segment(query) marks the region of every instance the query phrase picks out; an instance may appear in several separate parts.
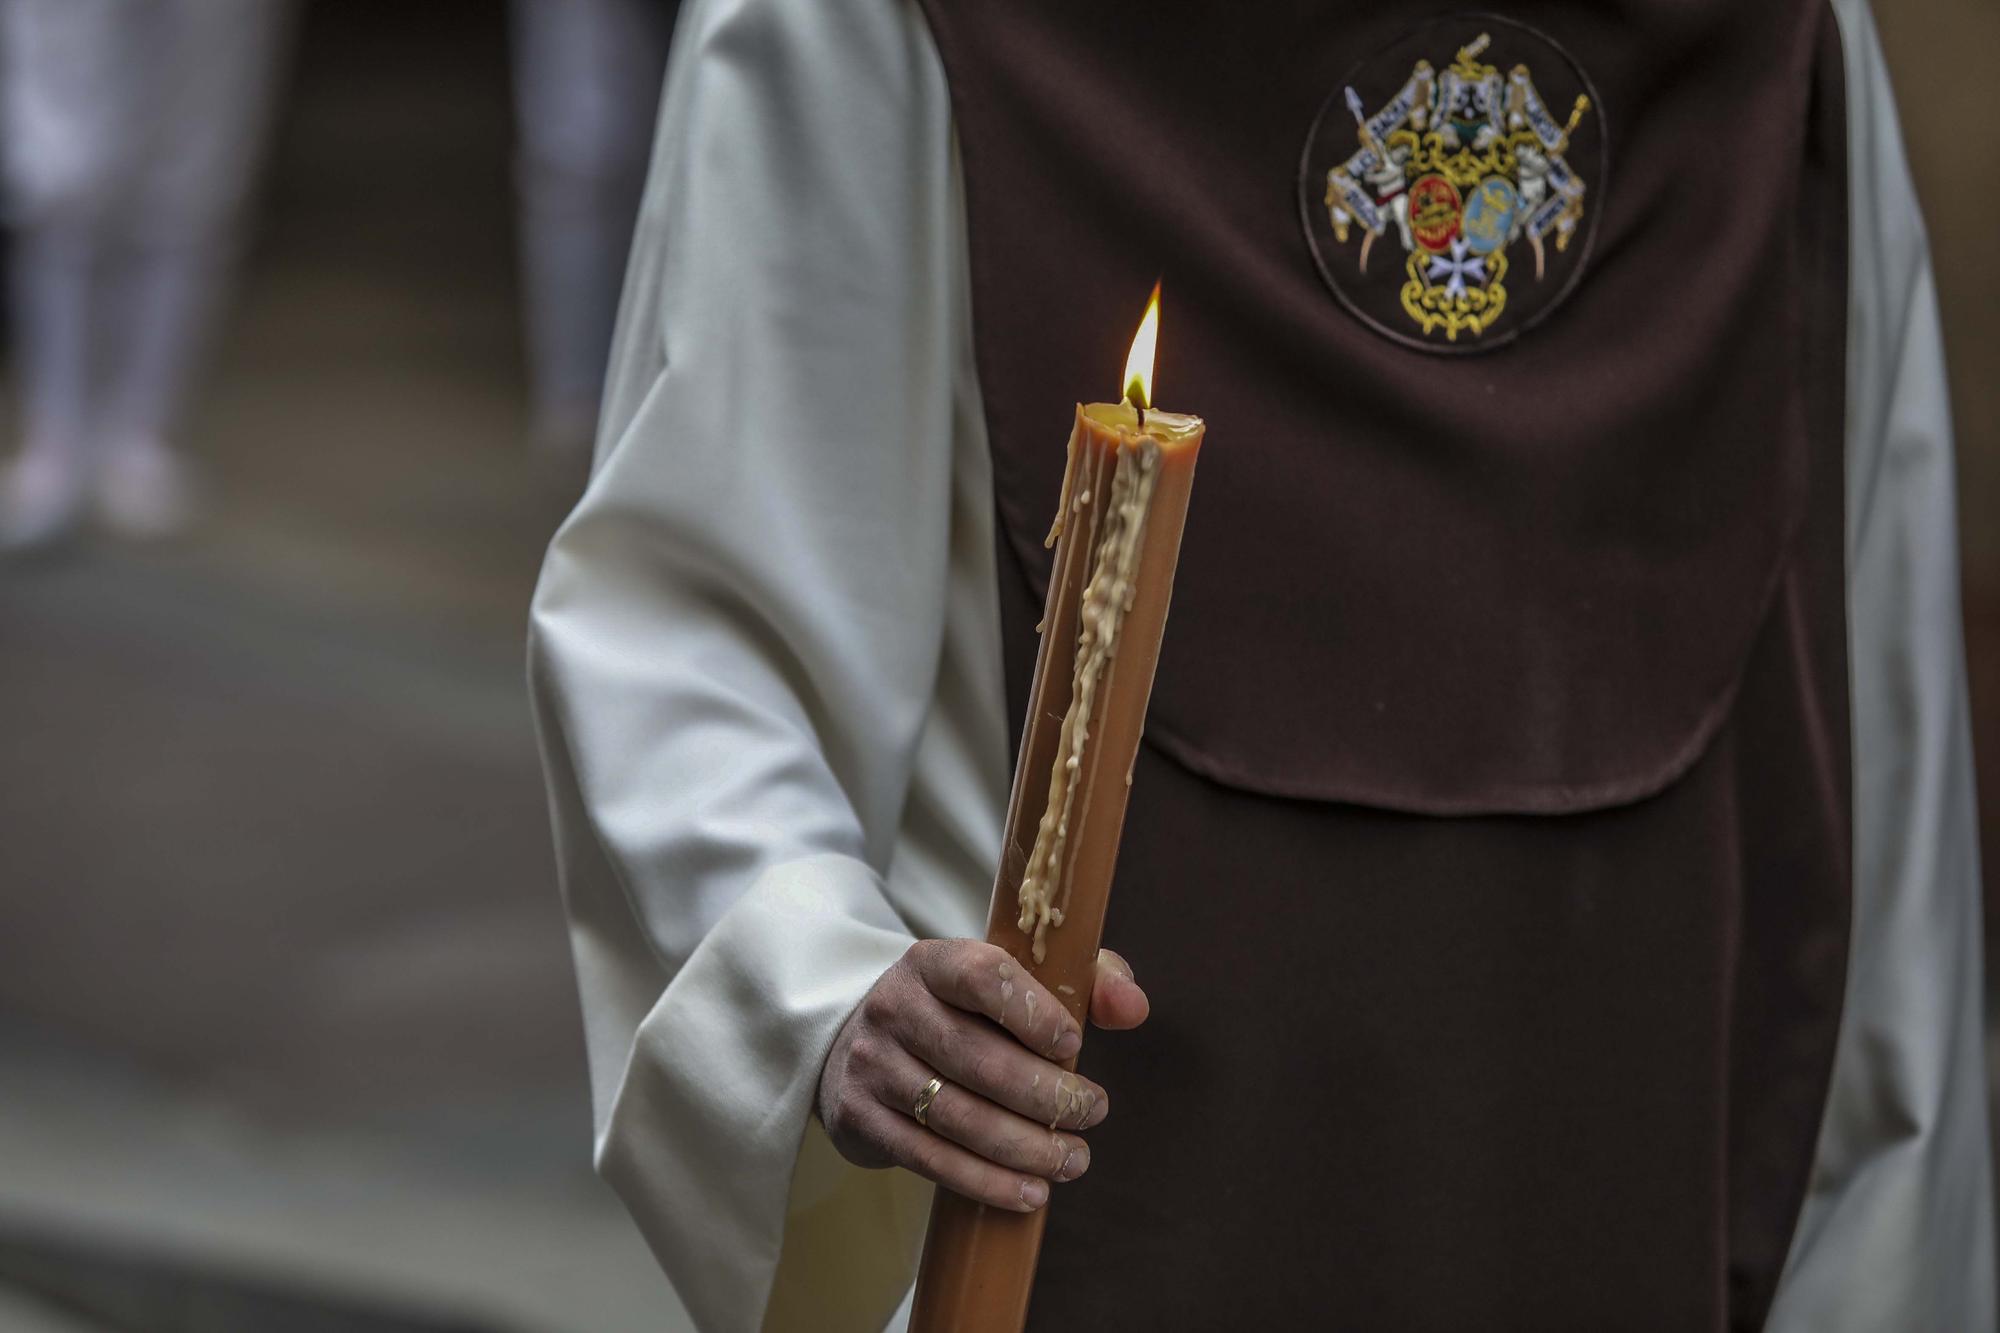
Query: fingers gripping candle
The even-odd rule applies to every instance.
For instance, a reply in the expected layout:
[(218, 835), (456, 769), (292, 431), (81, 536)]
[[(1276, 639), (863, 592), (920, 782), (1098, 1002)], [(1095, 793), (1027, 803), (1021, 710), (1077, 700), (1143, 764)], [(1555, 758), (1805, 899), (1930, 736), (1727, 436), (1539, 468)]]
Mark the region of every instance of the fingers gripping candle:
[[(1195, 417), (1153, 410), (1150, 391), (1161, 294), (1156, 286), (1128, 360), (1124, 401), (1078, 406), (1061, 495), (1047, 543), (1056, 547), (987, 938), (1005, 948), (1052, 991), (1082, 1024), (1087, 1017), (1097, 952), (1131, 779), (1162, 639), (1203, 424)], [(1047, 1210), (1026, 1214), (987, 1208), (940, 1188), (936, 1197), (910, 1324), (913, 1333), (1017, 1333), (1024, 1325)]]

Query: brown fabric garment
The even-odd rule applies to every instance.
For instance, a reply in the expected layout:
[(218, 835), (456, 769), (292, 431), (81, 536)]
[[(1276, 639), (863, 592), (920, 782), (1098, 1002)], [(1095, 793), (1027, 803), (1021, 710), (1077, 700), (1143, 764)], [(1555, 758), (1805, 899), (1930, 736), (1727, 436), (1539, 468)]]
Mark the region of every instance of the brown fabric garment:
[(1083, 1062), (1114, 1099), (1087, 1178), (1057, 1192), (1031, 1319), (1035, 1328), (1712, 1329), (1760, 1327), (1782, 1266), (1814, 1148), (1845, 980), (1849, 835), (1843, 505), (1845, 154), (1839, 50), (1830, 11), (1807, 0), (1515, 4), (1503, 10), (1561, 44), (1601, 94), (1610, 178), (1589, 180), (1594, 246), (1573, 295), (1510, 346), (1438, 357), (1385, 339), (1341, 307), (1322, 282), (1298, 222), (1297, 162), (1312, 119), (1356, 63), (1440, 10), (1349, 3), (1218, 6), (924, 0), (952, 85), (967, 182), (977, 356), (993, 445), (1010, 700), (1023, 708), (1070, 401), (1099, 384), (1110, 397), (1139, 300), (1164, 275), (1160, 401), (1210, 422), (1106, 939), (1131, 957), (1156, 1006), (1141, 1033), (1091, 1038)]

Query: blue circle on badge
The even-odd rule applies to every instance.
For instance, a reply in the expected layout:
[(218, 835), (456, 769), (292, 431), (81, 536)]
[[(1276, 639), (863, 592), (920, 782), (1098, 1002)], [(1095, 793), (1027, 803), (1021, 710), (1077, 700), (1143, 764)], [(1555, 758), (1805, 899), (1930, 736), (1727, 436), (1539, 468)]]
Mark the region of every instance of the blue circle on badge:
[(1500, 249), (1512, 238), (1520, 201), (1519, 193), (1511, 181), (1493, 175), (1483, 180), (1468, 193), (1464, 205), (1461, 228), (1469, 248), (1476, 254), (1485, 255)]

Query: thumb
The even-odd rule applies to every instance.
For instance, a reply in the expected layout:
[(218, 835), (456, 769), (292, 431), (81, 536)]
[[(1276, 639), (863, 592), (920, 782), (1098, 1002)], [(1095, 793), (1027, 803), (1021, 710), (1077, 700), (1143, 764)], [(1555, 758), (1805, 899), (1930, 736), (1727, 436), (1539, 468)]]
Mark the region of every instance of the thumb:
[(1091, 1021), (1100, 1028), (1118, 1030), (1135, 1028), (1145, 1021), (1150, 1009), (1149, 1000), (1134, 978), (1130, 965), (1118, 954), (1110, 950), (1100, 950), (1097, 956), (1090, 1010)]

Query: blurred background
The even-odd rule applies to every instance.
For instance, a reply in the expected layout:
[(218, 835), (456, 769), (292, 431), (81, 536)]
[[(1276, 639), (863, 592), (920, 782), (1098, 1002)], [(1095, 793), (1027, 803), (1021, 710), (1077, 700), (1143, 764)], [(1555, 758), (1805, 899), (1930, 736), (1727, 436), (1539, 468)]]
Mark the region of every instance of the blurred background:
[[(525, 610), (543, 545), (581, 484), (593, 397), (672, 14), (672, 0), (151, 0), (0, 0), (0, 101), (47, 149), (6, 163), (28, 197), (4, 239), (46, 333), (0, 350), (0, 456), (14, 452), (1, 517), (0, 676), (0, 1331), (672, 1331), (684, 1318), (624, 1215), (588, 1170), (588, 1085), (522, 673)], [(1925, 77), (2000, 46), (2000, 7), (1987, 0), (1901, 0), (1880, 14), (1937, 254), (1959, 426), (1967, 626), (1991, 863), (2000, 866), (2000, 362), (2000, 267), (1989, 244), (2000, 151), (1980, 80)], [(140, 541), (75, 540), (79, 517)], [(98, 477), (76, 463), (84, 436), (109, 453)]]
[[(137, 515), (170, 539), (58, 543), (0, 564), (0, 1330), (572, 1330), (581, 1333), (680, 1328), (672, 1294), (614, 1199), (594, 1178), (580, 1026), (523, 678), (525, 611), (544, 543), (580, 487), (593, 403), (529, 355), (535, 332), (602, 355), (673, 13), (669, 0), (314, 0), (203, 0), (227, 26), (189, 53), (171, 15), (124, 33), (131, 11), (189, 9), (184, 0), (0, 0), (0, 35), (39, 64), (0, 63), (0, 98), (31, 100), (51, 161), (14, 166), (39, 189), (8, 237), (13, 248), (91, 235), (90, 331), (155, 322), (198, 342), (202, 287), (241, 257), (187, 403), (125, 428), (166, 432), (184, 512)], [(0, 384), (0, 453), (71, 443), (23, 438), (20, 367), (72, 354), (13, 338)], [(121, 376), (174, 375), (112, 328), (88, 350), (91, 397), (117, 399)], [(175, 198), (194, 182), (145, 183), (149, 163), (171, 154), (247, 205), (234, 225)], [(585, 308), (546, 310), (533, 300), (551, 273)], [(53, 306), (78, 259), (50, 258)], [(150, 90), (150, 100), (116, 107), (114, 81)], [(68, 403), (28, 413), (63, 435)], [(9, 495), (19, 527), (51, 507)], [(543, 54), (532, 70), (514, 60), (519, 36)], [(150, 86), (171, 63), (187, 83)]]

